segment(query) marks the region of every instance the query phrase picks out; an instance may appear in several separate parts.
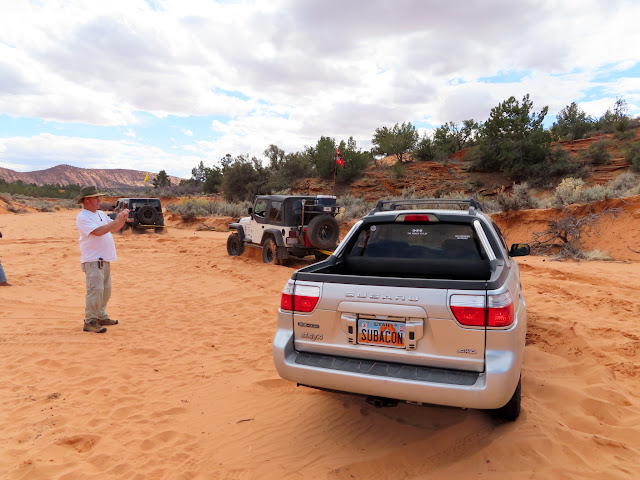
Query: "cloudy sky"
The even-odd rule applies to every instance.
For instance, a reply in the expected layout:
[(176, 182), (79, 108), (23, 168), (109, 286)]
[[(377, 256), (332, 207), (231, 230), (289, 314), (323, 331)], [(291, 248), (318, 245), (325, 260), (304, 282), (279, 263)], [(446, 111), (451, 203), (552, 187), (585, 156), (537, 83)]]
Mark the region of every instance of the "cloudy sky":
[(512, 95), (519, 99), (529, 92), (536, 111), (548, 104), (547, 126), (554, 122), (556, 113), (574, 100), (588, 114), (599, 117), (619, 98), (626, 100), (631, 115), (640, 115), (640, 1), (596, 0), (191, 0), (0, 0), (0, 166), (20, 171), (40, 170), (63, 163), (85, 168), (130, 168), (190, 178), (191, 169), (202, 160), (207, 167), (218, 163), (225, 154), (261, 156), (271, 143), (290, 153), (315, 144), (322, 135), (341, 141), (353, 136), (361, 148), (368, 149), (375, 129), (409, 121), (426, 132), (448, 121), (486, 120), (491, 108)]

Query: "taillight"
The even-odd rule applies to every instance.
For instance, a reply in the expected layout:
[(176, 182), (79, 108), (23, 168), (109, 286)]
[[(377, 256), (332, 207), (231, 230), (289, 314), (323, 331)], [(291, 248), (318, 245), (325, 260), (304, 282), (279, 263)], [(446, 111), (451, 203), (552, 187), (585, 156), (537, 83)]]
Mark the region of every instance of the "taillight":
[(283, 310), (307, 313), (313, 311), (318, 302), (320, 294), (320, 288), (316, 286), (300, 285), (295, 285), (293, 281), (289, 281), (284, 288), (281, 299), (281, 309)]
[(512, 298), (510, 293), (508, 291), (498, 295), (488, 295), (488, 314), (487, 325), (493, 327), (505, 327), (511, 325), (514, 320), (514, 307)]
[(513, 301), (509, 291), (496, 295), (488, 295), (488, 307), (485, 309), (485, 297), (481, 295), (452, 295), (450, 299), (450, 307), (455, 317), (460, 324), (467, 326), (509, 327), (515, 320)]
[(286, 245), (296, 245), (298, 242), (298, 232), (295, 230), (290, 230), (288, 236), (285, 240)]
[(478, 295), (452, 295), (450, 301), (451, 310), (460, 324), (468, 326), (485, 326), (485, 297)]

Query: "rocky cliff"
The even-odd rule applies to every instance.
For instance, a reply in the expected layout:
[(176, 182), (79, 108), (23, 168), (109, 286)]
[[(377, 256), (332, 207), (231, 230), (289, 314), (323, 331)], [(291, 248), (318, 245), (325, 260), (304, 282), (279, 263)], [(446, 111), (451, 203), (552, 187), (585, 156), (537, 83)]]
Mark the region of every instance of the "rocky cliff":
[[(157, 174), (149, 172), (149, 179), (145, 184), (144, 179), (147, 172), (138, 170), (118, 169), (87, 169), (66, 165), (59, 165), (48, 169), (29, 172), (20, 172), (0, 167), (0, 177), (7, 182), (12, 182), (20, 180), (26, 183), (34, 183), (38, 185), (50, 184), (69, 185), (67, 184), (95, 185), (101, 188), (139, 187), (151, 184)], [(168, 176), (172, 184), (178, 184), (182, 179), (178, 177)]]

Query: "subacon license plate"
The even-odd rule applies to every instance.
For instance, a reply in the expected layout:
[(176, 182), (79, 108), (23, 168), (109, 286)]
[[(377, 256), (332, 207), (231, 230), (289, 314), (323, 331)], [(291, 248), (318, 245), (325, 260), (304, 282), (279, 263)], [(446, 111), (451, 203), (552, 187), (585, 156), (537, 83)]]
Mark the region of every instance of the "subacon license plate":
[(405, 336), (405, 323), (374, 320), (358, 319), (358, 343), (372, 345), (400, 348), (405, 348), (404, 338)]

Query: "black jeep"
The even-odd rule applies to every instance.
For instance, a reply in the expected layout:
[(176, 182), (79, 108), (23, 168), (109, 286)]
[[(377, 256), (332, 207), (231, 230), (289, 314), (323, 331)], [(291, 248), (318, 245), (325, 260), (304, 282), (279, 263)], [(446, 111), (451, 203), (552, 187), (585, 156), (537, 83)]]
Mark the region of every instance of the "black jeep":
[(160, 199), (156, 198), (119, 198), (116, 203), (114, 210), (109, 216), (114, 219), (121, 210), (129, 209), (129, 216), (126, 221), (120, 232), (121, 233), (128, 228), (131, 228), (134, 233), (141, 233), (147, 229), (153, 229), (157, 233), (162, 233), (164, 228), (164, 218)]

